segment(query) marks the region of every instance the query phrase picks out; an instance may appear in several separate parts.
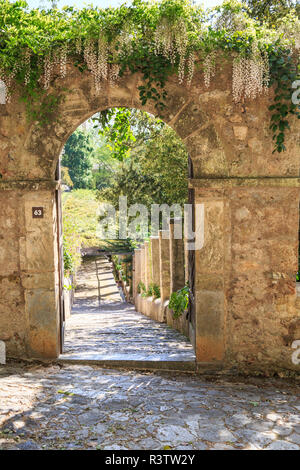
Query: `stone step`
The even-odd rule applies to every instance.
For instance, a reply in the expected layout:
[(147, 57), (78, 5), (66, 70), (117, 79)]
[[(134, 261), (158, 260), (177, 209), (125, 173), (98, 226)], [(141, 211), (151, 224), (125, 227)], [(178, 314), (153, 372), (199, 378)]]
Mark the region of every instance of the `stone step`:
[(95, 365), (103, 368), (116, 369), (141, 370), (158, 370), (171, 371), (192, 372), (196, 372), (196, 362), (187, 360), (187, 361), (182, 360), (178, 361), (174, 360), (164, 361), (159, 360), (155, 361), (147, 360), (118, 360), (106, 359), (100, 360), (98, 359), (62, 358), (62, 355), (55, 363), (69, 365), (67, 364)]

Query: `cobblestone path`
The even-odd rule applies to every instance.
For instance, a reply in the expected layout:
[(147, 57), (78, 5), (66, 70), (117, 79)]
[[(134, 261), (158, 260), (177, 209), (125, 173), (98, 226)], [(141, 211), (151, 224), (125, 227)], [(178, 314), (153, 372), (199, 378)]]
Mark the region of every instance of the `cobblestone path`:
[[(283, 380), (227, 378), (219, 376), (205, 378), (194, 374), (159, 372), (140, 372), (123, 370), (103, 369), (95, 365), (52, 364), (47, 366), (12, 362), (5, 366), (0, 366), (0, 449), (85, 449), (126, 450), (143, 449), (152, 450), (175, 449), (207, 450), (212, 449), (263, 449), (300, 450), (300, 410), (299, 387)], [(67, 326), (66, 349), (65, 356), (84, 358), (98, 357), (127, 359), (144, 358), (189, 360), (194, 357), (191, 346), (182, 335), (137, 313), (127, 304), (123, 303), (106, 260), (98, 260), (96, 264), (87, 264), (82, 271), (73, 314)]]
[(81, 365), (64, 366), (52, 365), (48, 367), (11, 364), (0, 368), (0, 449), (141, 449), (160, 450), (165, 448), (178, 449), (300, 449), (300, 411), (299, 388), (281, 381), (257, 379), (229, 382), (223, 378), (206, 379), (192, 375), (109, 370)]
[(136, 312), (133, 306), (123, 301), (119, 290), (114, 279), (111, 265), (104, 256), (85, 262), (78, 275), (77, 286), (71, 318), (67, 320), (64, 352), (60, 359), (106, 360), (167, 361), (195, 361), (195, 356), (192, 346), (186, 337), (164, 324), (156, 322), (145, 316)]

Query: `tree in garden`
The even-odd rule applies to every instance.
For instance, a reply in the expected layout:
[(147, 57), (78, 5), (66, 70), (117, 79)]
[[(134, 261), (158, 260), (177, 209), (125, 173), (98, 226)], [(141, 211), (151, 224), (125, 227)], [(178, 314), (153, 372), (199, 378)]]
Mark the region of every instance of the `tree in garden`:
[(146, 143), (149, 139), (159, 135), (164, 125), (163, 121), (155, 118), (146, 112), (142, 112), (136, 109), (117, 108), (108, 109), (92, 117), (92, 119), (100, 136), (104, 137), (108, 147), (111, 152), (112, 157), (120, 161), (123, 161), (130, 156), (132, 149), (136, 150)]
[(69, 138), (65, 145), (62, 157), (62, 166), (68, 168), (69, 174), (72, 181), (74, 189), (83, 188), (88, 188), (91, 186), (92, 176), (92, 156), (93, 148), (90, 135), (88, 133), (81, 130), (76, 130)]
[(119, 165), (119, 161), (115, 159), (113, 153), (110, 148), (105, 138), (98, 135), (95, 137), (94, 135), (93, 143), (94, 149), (92, 157), (93, 157), (93, 163), (92, 188), (99, 190), (110, 186), (111, 182), (114, 178), (114, 174)]
[(262, 22), (267, 21), (268, 23), (275, 24), (277, 20), (289, 14), (292, 9), (296, 9), (298, 17), (300, 17), (300, 7), (299, 2), (292, 0), (246, 0), (246, 3), (249, 9), (248, 13), (254, 18), (255, 18)]
[[(105, 135), (116, 157), (120, 162), (109, 187), (99, 192), (99, 199), (111, 202), (117, 209), (120, 194), (128, 197), (128, 204), (141, 203), (149, 207), (154, 203), (160, 204), (165, 203), (171, 205), (175, 203), (183, 204), (187, 198), (187, 167), (188, 157), (183, 143), (171, 128), (167, 126), (160, 120), (146, 113), (136, 110), (126, 110), (127, 123), (124, 122), (124, 108), (111, 110), (111, 116), (123, 115), (121, 120), (114, 120), (114, 124), (122, 121), (122, 128), (119, 134), (119, 129), (115, 124), (113, 131), (108, 124), (102, 124), (100, 132)], [(121, 149), (125, 127), (131, 136), (129, 145), (125, 136), (125, 152)], [(116, 139), (118, 143), (114, 146)]]
[(61, 170), (61, 180), (62, 184), (63, 184), (71, 188), (73, 187), (73, 183), (70, 177), (69, 173), (69, 169), (67, 167), (63, 167), (62, 165)]

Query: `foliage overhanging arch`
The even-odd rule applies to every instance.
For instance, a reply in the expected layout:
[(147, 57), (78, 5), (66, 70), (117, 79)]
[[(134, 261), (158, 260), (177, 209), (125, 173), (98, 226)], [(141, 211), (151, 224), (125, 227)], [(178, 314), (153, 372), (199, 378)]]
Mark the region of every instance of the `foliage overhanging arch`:
[(79, 10), (68, 6), (60, 10), (29, 10), (25, 1), (12, 3), (7, 0), (0, 0), (0, 77), (6, 85), (8, 102), (16, 91), (25, 102), (28, 118), (44, 126), (50, 122), (64, 95), (51, 90), (51, 83), (56, 76), (66, 77), (68, 62), (82, 71), (89, 70), (93, 77), (95, 93), (101, 93), (102, 82), (116, 80), (128, 70), (141, 73), (145, 84), (139, 87), (140, 99), (143, 105), (149, 100), (153, 101), (158, 111), (163, 111), (166, 97), (165, 84), (170, 75), (177, 73), (179, 84), (190, 86), (195, 68), (203, 71), (203, 86), (210, 87), (218, 64), (218, 57), (227, 58), (232, 61), (232, 94), (235, 102), (251, 99), (268, 92), (270, 85), (275, 88), (274, 104), (269, 108), (272, 112), (271, 128), (277, 152), (285, 150), (285, 131), (289, 126), (289, 115), (299, 114), (299, 106), (291, 101), (293, 83), (299, 76), (300, 21), (295, 12), (290, 12), (286, 17), (279, 19), (275, 26), (249, 17), (246, 6), (235, 0), (225, 1), (222, 6), (206, 12), (186, 0), (163, 0), (159, 3), (150, 1), (134, 0), (131, 6), (122, 5), (118, 8), (99, 9), (90, 7)]

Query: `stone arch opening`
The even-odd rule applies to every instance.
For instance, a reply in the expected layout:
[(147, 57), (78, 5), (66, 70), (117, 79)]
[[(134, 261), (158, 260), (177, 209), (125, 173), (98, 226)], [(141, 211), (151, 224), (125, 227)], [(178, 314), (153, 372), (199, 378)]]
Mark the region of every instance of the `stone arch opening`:
[[(173, 129), (164, 123), (163, 127), (158, 122), (155, 124), (165, 136), (166, 142), (160, 141), (160, 144), (170, 147), (171, 141), (181, 157), (182, 162), (177, 155), (171, 153), (167, 158), (165, 155), (165, 166), (172, 160), (176, 161), (181, 171), (180, 178), (182, 182), (178, 179), (178, 170), (174, 178), (173, 183), (177, 189), (177, 193), (171, 192), (171, 200), (170, 197), (170, 188), (166, 187), (167, 200), (157, 199), (153, 200), (153, 203), (166, 206), (159, 211), (159, 218), (160, 222), (151, 218), (151, 207), (143, 205), (148, 214), (147, 221), (148, 231), (143, 237), (138, 239), (138, 249), (133, 251), (133, 248), (128, 248), (132, 254), (132, 263), (134, 266), (134, 272), (131, 272), (132, 280), (124, 282), (120, 274), (115, 269), (115, 276), (122, 287), (126, 300), (135, 306), (136, 311), (141, 313), (153, 320), (165, 323), (181, 332), (195, 343), (195, 328), (194, 308), (190, 308), (188, 317), (185, 311), (178, 320), (175, 318), (171, 310), (167, 308), (168, 303), (171, 293), (183, 288), (190, 280), (191, 286), (195, 284), (191, 281), (194, 274), (194, 269), (189, 266), (195, 260), (188, 256), (187, 245), (186, 246), (183, 238), (176, 242), (176, 247), (173, 242), (171, 247), (169, 239), (162, 239), (159, 243), (159, 229), (165, 230), (167, 224), (169, 231), (169, 223), (167, 213), (162, 224), (162, 209), (165, 210), (169, 205), (171, 218), (176, 215), (182, 217), (181, 227), (183, 232), (184, 222), (184, 204), (192, 203), (188, 194), (194, 191), (188, 188), (188, 177), (192, 178), (192, 163), (181, 140)], [(64, 335), (67, 354), (60, 356), (70, 358), (72, 354), (78, 356), (78, 354), (89, 356), (91, 354), (95, 357), (101, 358), (106, 347), (102, 343), (103, 339), (99, 329), (93, 328), (94, 316), (88, 314), (88, 303), (92, 303), (91, 310), (95, 314), (94, 308), (95, 294), (91, 286), (89, 290), (85, 288), (86, 303), (82, 298), (81, 288), (79, 288), (79, 293), (76, 297), (76, 302), (74, 308), (74, 316), (70, 310), (70, 291), (64, 292), (64, 310), (66, 317), (66, 321), (61, 322), (61, 339)], [(100, 267), (106, 263), (104, 257), (117, 258), (112, 254), (116, 252), (119, 259), (115, 262), (115, 266), (122, 262), (127, 256), (122, 254), (123, 248), (119, 246), (122, 241), (117, 238), (122, 235), (117, 230), (114, 240), (108, 240), (108, 246), (111, 248), (106, 251), (101, 249), (101, 242), (105, 247), (105, 240), (99, 239), (95, 241), (95, 245), (86, 246), (81, 249), (86, 255), (82, 268), (79, 270), (80, 276), (79, 282), (84, 286), (87, 273), (89, 278), (87, 282), (94, 285), (90, 278), (94, 268), (95, 273), (94, 284), (96, 281), (96, 277), (101, 277), (103, 273), (99, 273), (99, 269), (95, 267), (98, 263)], [(186, 340), (184, 336), (177, 335), (178, 345), (174, 334), (173, 343), (170, 339), (165, 342), (165, 350), (156, 353), (155, 360), (162, 354), (165, 359), (175, 357), (180, 361), (181, 354), (180, 349), (186, 349), (186, 355), (182, 354), (182, 358), (189, 359), (194, 357), (191, 346)], [(76, 190), (62, 195), (67, 204), (62, 206), (63, 218), (67, 224), (68, 215), (72, 217), (71, 207), (72, 203), (76, 205)], [(126, 193), (128, 201), (126, 201), (126, 213), (131, 214), (126, 224), (129, 231), (127, 234), (129, 238), (136, 235), (132, 234), (130, 228), (134, 222), (134, 218), (129, 205), (136, 204), (144, 204), (140, 197), (131, 199), (132, 195)], [(135, 356), (141, 358), (143, 353), (139, 349), (139, 345), (142, 341), (143, 335), (143, 328), (140, 329), (141, 338), (137, 337), (128, 338), (128, 346), (132, 351), (131, 356), (133, 361)], [(106, 301), (108, 296), (115, 300), (118, 296), (114, 285), (110, 291), (97, 293), (100, 308), (99, 315), (103, 311), (103, 316), (105, 316)], [(141, 266), (136, 266), (142, 262), (139, 257), (140, 247), (144, 248), (144, 237), (151, 236), (147, 245), (149, 252), (147, 266), (142, 267), (145, 275), (141, 276)], [(153, 334), (153, 343), (151, 347), (155, 349), (159, 343), (159, 339), (156, 334), (157, 326), (153, 323), (149, 322), (150, 331), (152, 324)], [(78, 317), (78, 305), (84, 304), (86, 311), (82, 309), (81, 319), (83, 328), (79, 328), (75, 318)], [(149, 125), (145, 124), (148, 134), (154, 131), (154, 116), (147, 114), (151, 120)], [(118, 212), (120, 209), (120, 201), (117, 207), (111, 207), (115, 211), (115, 222), (120, 219)], [(85, 330), (85, 345), (83, 337), (79, 334), (76, 346), (75, 341), (76, 332)], [(90, 338), (94, 335), (95, 340), (93, 351), (90, 350), (88, 345)], [(162, 165), (160, 176), (162, 180), (166, 177), (164, 165)], [(157, 155), (148, 153), (147, 155), (154, 163), (157, 159)], [(105, 360), (113, 353), (113, 344), (111, 344), (111, 351), (107, 350)], [(146, 288), (143, 296), (139, 291), (141, 283)], [(66, 227), (62, 223), (62, 229), (65, 241), (67, 236), (65, 231)], [(105, 291), (106, 279), (101, 280), (102, 290)], [(67, 164), (62, 152), (61, 165)], [(148, 294), (153, 289), (157, 291), (156, 296)], [(113, 193), (106, 201), (112, 202), (114, 199)], [(142, 114), (135, 117), (138, 126), (138, 119), (143, 119)], [(139, 159), (135, 151), (131, 160)], [(191, 307), (194, 307), (194, 297), (190, 298)], [(143, 348), (147, 348), (147, 336), (144, 342)], [(84, 132), (81, 124), (76, 130)], [(89, 216), (95, 219), (95, 214), (90, 211)], [(160, 272), (160, 265), (162, 265), (164, 270), (161, 276)], [(137, 340), (136, 351), (134, 353), (134, 341)], [(143, 360), (147, 360), (147, 354), (144, 352)], [(91, 122), (85, 121), (90, 128), (92, 127)], [(172, 263), (173, 263), (171, 268), (171, 251), (173, 252)], [(65, 336), (64, 334), (64, 324), (67, 328)], [(71, 237), (74, 238), (74, 229), (73, 227)], [(185, 186), (185, 194), (183, 194), (183, 186)], [(93, 204), (93, 210), (96, 214), (96, 210)], [(112, 310), (110, 310), (109, 318), (112, 314)], [(67, 138), (72, 139), (73, 134)], [(157, 160), (157, 165), (162, 163)], [(116, 314), (119, 310), (115, 307)], [(123, 357), (127, 354), (124, 350)], [(180, 214), (176, 213), (180, 208)], [(120, 348), (124, 347), (121, 342)], [(98, 204), (102, 201), (100, 197)], [(174, 167), (174, 162), (170, 169)], [(127, 167), (127, 172), (131, 169)], [(153, 197), (150, 192), (149, 197)], [(153, 145), (153, 141), (153, 136), (151, 139)], [(61, 229), (58, 227), (58, 233)], [(59, 257), (62, 258), (62, 252)], [(148, 178), (149, 183), (149, 175), (147, 172)], [(125, 309), (123, 314), (126, 315)], [(169, 264), (169, 268), (165, 267)], [(148, 292), (147, 298), (145, 295)]]

